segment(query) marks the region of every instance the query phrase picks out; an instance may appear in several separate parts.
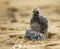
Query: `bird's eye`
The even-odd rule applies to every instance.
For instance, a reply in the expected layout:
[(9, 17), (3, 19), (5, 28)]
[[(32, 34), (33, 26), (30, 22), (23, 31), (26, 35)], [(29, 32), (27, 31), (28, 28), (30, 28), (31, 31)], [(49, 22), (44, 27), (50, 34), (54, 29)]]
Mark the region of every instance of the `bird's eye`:
[(37, 12), (38, 14), (40, 13), (38, 12)]

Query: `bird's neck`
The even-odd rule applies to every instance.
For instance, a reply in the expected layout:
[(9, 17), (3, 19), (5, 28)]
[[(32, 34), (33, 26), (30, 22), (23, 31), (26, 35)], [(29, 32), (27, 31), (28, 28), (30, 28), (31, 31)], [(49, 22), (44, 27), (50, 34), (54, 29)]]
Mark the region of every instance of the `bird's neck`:
[(33, 14), (33, 17), (37, 17), (35, 18), (39, 17), (39, 14)]

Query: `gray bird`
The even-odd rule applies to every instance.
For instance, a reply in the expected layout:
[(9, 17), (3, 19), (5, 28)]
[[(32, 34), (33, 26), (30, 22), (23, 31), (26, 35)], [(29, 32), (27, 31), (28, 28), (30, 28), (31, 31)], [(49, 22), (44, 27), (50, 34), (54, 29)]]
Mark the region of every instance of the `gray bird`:
[(32, 16), (30, 22), (30, 26), (32, 30), (38, 32), (42, 33), (46, 33), (48, 28), (48, 22), (46, 18), (44, 16), (40, 15), (39, 14), (39, 9), (37, 8), (33, 8), (32, 12)]
[(39, 32), (34, 31), (30, 29), (27, 29), (25, 33), (25, 37), (24, 35), (25, 39), (32, 40), (44, 40), (46, 38), (43, 36), (44, 35), (40, 33), (39, 35)]

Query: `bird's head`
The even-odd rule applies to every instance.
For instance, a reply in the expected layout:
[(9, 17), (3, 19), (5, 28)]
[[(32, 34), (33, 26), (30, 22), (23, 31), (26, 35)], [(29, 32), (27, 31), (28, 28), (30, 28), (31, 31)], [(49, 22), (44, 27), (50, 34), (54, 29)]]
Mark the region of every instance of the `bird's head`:
[(39, 15), (39, 9), (36, 7), (32, 9), (32, 13), (35, 15)]

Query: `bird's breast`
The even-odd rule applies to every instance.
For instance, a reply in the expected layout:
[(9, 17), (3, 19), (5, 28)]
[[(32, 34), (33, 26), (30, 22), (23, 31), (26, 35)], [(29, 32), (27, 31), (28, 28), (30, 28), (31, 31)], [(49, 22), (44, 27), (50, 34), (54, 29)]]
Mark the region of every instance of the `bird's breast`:
[(36, 30), (40, 30), (40, 25), (36, 22), (34, 22), (30, 25), (32, 25), (32, 29), (38, 31)]

